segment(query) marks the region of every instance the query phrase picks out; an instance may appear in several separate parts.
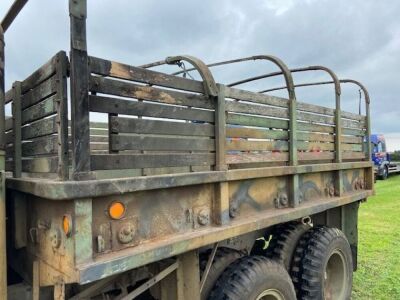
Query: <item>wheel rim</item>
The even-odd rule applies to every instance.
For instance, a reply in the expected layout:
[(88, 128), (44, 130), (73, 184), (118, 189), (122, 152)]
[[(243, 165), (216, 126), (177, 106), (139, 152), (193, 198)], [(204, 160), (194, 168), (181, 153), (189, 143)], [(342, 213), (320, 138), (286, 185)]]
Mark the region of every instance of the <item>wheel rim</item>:
[(258, 296), (257, 296), (256, 300), (285, 300), (285, 298), (281, 292), (275, 289), (269, 289), (264, 291)]
[(337, 248), (331, 255), (328, 259), (324, 274), (324, 299), (329, 300), (340, 300), (345, 299), (345, 295), (347, 290), (348, 281), (347, 277), (349, 271), (346, 262), (345, 258), (342, 252)]

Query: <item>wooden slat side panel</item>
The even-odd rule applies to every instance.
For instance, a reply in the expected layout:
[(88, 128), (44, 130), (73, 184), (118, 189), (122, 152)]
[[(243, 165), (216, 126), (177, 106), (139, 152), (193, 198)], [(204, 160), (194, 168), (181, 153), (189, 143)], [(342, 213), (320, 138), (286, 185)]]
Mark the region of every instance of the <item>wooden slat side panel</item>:
[(90, 91), (116, 96), (126, 97), (169, 104), (190, 106), (211, 109), (215, 107), (215, 103), (211, 102), (209, 99), (202, 95), (192, 94), (157, 88), (149, 86), (142, 86), (127, 82), (105, 78), (92, 76), (90, 79)]
[(37, 70), (34, 72), (29, 76), (22, 82), (22, 93), (24, 94), (29, 90), (35, 87), (53, 75), (56, 71), (56, 64), (57, 54)]
[(57, 133), (57, 121), (56, 116), (55, 116), (48, 118), (39, 120), (26, 126), (22, 127), (22, 139), (24, 140), (28, 140), (28, 139), (40, 137)]
[(13, 91), (14, 90), (10, 89), (5, 93), (5, 104), (7, 104), (11, 102), (12, 102), (13, 98)]
[(111, 146), (113, 151), (132, 150), (166, 151), (215, 151), (215, 143), (214, 139), (200, 138), (186, 138), (164, 137), (152, 137), (140, 135), (132, 136), (122, 135), (120, 134), (118, 135), (113, 134), (110, 136), (111, 140)]
[(56, 93), (57, 84), (56, 80), (56, 76), (53, 76), (48, 79), (33, 89), (32, 89), (28, 91), (22, 96), (22, 100), (21, 105), (22, 109), (25, 109), (33, 105), (38, 103), (52, 95)]
[(206, 122), (214, 122), (214, 112), (210, 111), (185, 108), (183, 107), (171, 106), (127, 100), (106, 97), (96, 96), (89, 96), (89, 106), (91, 111), (103, 113), (111, 113), (127, 115), (143, 116), (161, 118), (179, 119)]
[[(58, 158), (56, 157), (45, 157), (45, 158), (23, 159), (22, 162), (22, 170), (23, 172), (32, 173), (56, 173), (58, 168)], [(13, 161), (7, 161), (6, 164), (6, 170), (8, 171), (12, 170), (13, 166)]]
[(6, 115), (5, 126), (5, 130), (7, 131), (13, 129), (13, 118), (11, 117), (7, 117)]
[(228, 98), (232, 98), (232, 99), (245, 101), (268, 105), (281, 107), (286, 108), (290, 107), (289, 106), (289, 100), (284, 98), (277, 97), (263, 94), (253, 92), (239, 89), (226, 87), (226, 97)]
[(343, 128), (342, 130), (342, 134), (345, 135), (353, 136), (364, 137), (366, 135), (366, 131), (361, 129), (349, 128)]
[(233, 127), (228, 125), (226, 129), (226, 137), (229, 138), (245, 138), (264, 139), (287, 140), (288, 138), (288, 131), (282, 130), (272, 130), (260, 128), (237, 127)]
[(93, 170), (131, 169), (144, 168), (176, 167), (181, 166), (200, 166), (215, 165), (215, 155), (211, 153), (204, 154), (194, 153), (190, 154), (114, 154), (105, 154), (91, 155), (91, 162)]
[(230, 151), (232, 150), (245, 151), (275, 151), (273, 150), (280, 151), (288, 151), (288, 142), (286, 141), (251, 141), (240, 139), (237, 140), (235, 139), (233, 140), (227, 140), (226, 143), (226, 149)]
[(298, 123), (297, 127), (298, 131), (312, 132), (327, 133), (334, 133), (335, 129), (335, 127), (331, 126), (326, 126), (318, 124), (307, 123), (303, 122), (298, 122)]
[(214, 125), (207, 123), (195, 123), (173, 122), (153, 120), (143, 119), (139, 119), (119, 117), (111, 117), (111, 130), (115, 133), (130, 133), (153, 134), (173, 135), (196, 136), (203, 136), (210, 137), (214, 136)]
[(287, 120), (267, 118), (265, 117), (261, 117), (244, 115), (228, 113), (227, 120), (227, 124), (247, 126), (261, 127), (266, 128), (284, 129), (288, 129), (289, 123)]
[(22, 124), (26, 124), (46, 117), (56, 113), (57, 112), (57, 108), (56, 103), (57, 99), (56, 95), (54, 95), (49, 98), (24, 110), (22, 112)]
[(315, 133), (311, 132), (298, 132), (297, 135), (298, 140), (301, 141), (320, 142), (329, 142), (333, 143), (334, 141), (334, 135), (332, 134)]
[(273, 153), (275, 152), (270, 152), (268, 153), (235, 153), (237, 154), (231, 153), (227, 153), (226, 158), (227, 164), (244, 164), (248, 163), (269, 162), (287, 162), (289, 157), (287, 152), (277, 153), (279, 152)]
[(335, 109), (330, 108), (312, 104), (303, 102), (297, 102), (297, 110), (300, 111), (311, 113), (326, 115), (331, 116), (333, 117), (335, 113)]
[(335, 155), (334, 156), (334, 152), (331, 152), (325, 151), (323, 152), (299, 152), (298, 155), (299, 161), (309, 161), (328, 160), (333, 160)]
[(13, 138), (14, 136), (12, 131), (8, 131), (7, 133), (6, 131), (5, 137), (6, 145), (12, 143), (13, 143)]
[(54, 136), (50, 136), (42, 137), (33, 141), (25, 142), (22, 143), (22, 157), (25, 157), (39, 155), (56, 155), (58, 152), (57, 136), (55, 134)]
[(365, 153), (363, 152), (358, 152), (346, 151), (344, 152), (343, 153), (343, 159), (346, 160), (358, 160), (365, 159)]
[(342, 118), (348, 119), (361, 122), (365, 124), (366, 124), (366, 116), (352, 113), (350, 112), (342, 111)]
[[(242, 140), (230, 140), (226, 141), (226, 146), (227, 150), (250, 151), (288, 151), (288, 142), (284, 141), (251, 141), (240, 139)], [(334, 143), (307, 142), (303, 142), (299, 141), (297, 145), (298, 150), (303, 151), (319, 152), (324, 151), (334, 151)], [(356, 151), (362, 151), (362, 145), (354, 144), (343, 144), (342, 147), (343, 150)]]
[(90, 67), (90, 71), (93, 73), (104, 76), (108, 76), (127, 80), (136, 81), (142, 83), (155, 85), (194, 92), (200, 93), (204, 93), (203, 82), (189, 79), (166, 74), (154, 71), (132, 66), (116, 62), (114, 62), (94, 57), (89, 57)]
[(281, 118), (288, 118), (288, 109), (285, 109), (274, 107), (262, 105), (253, 104), (230, 101), (227, 101), (225, 105), (226, 107), (226, 111), (230, 112), (250, 114), (267, 116)]

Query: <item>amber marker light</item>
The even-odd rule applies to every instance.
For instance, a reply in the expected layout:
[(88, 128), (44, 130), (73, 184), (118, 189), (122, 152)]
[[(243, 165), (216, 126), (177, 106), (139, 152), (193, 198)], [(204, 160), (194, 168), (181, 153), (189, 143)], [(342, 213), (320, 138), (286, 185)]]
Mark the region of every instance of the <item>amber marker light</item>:
[(69, 237), (71, 235), (72, 229), (72, 219), (70, 215), (64, 215), (62, 221), (62, 227), (65, 234)]
[(109, 215), (112, 219), (116, 219), (116, 220), (120, 219), (124, 216), (125, 212), (125, 206), (123, 203), (116, 201), (112, 203), (111, 204), (109, 207)]

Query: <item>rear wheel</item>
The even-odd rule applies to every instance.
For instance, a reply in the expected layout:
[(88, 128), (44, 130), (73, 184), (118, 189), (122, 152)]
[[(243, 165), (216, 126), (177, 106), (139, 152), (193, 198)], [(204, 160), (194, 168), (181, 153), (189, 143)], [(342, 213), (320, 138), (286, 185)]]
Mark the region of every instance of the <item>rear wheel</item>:
[(298, 294), (299, 299), (306, 299), (345, 300), (350, 299), (351, 295), (353, 270), (352, 257), (350, 246), (343, 232), (335, 228), (317, 227), (310, 235), (306, 245), (302, 254), (299, 276), (300, 280), (298, 284), (299, 289)]
[(280, 263), (261, 256), (247, 256), (238, 260), (227, 268), (214, 286), (209, 298), (211, 300), (219, 300), (223, 299), (228, 300), (296, 300), (293, 284), (286, 270)]
[[(235, 261), (245, 255), (241, 252), (233, 249), (221, 247), (217, 249), (213, 262), (211, 266), (202, 290), (201, 293), (201, 299), (204, 300), (208, 299), (210, 292), (214, 285), (217, 280), (228, 266)], [(209, 256), (211, 255), (211, 249), (206, 252), (200, 255), (200, 270), (203, 275), (203, 273), (207, 264)]]
[(274, 232), (271, 240), (267, 249), (266, 256), (279, 262), (283, 264), (289, 272), (295, 250), (298, 242), (305, 232), (307, 232), (311, 227), (311, 225), (299, 223), (300, 222), (291, 222), (280, 226), (278, 226)]

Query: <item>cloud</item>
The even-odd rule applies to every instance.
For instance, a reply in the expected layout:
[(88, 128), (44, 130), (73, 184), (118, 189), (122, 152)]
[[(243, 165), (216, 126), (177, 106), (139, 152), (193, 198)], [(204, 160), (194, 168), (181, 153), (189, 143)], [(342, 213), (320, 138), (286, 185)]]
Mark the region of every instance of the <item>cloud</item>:
[[(396, 14), (400, 9), (400, 1), (342, 0), (309, 0), (305, 1), (285, 0), (251, 1), (229, 0), (212, 0), (128, 1), (89, 0), (88, 21), (89, 54), (137, 65), (162, 59), (169, 55), (182, 54), (191, 54), (209, 62), (259, 54), (272, 54), (281, 58), (291, 67), (310, 65), (325, 65), (335, 70), (340, 77), (349, 77), (363, 81), (370, 91), (372, 102), (373, 131), (393, 133), (400, 132), (398, 124), (400, 107), (398, 96), (398, 71), (400, 67), (398, 52), (400, 45), (400, 20)], [(24, 78), (33, 70), (60, 49), (69, 49), (67, 1), (42, 0), (29, 2), (6, 36), (7, 46), (7, 87), (16, 79)], [(266, 62), (249, 62), (234, 66), (213, 69), (215, 76), (223, 83), (276, 70), (275, 66)], [(299, 100), (333, 107), (334, 101), (332, 86), (297, 89)], [(346, 86), (343, 93), (343, 108), (358, 112), (358, 88)], [(282, 77), (272, 80), (264, 80), (245, 87), (257, 90), (283, 84)], [(320, 72), (313, 74), (295, 75), (296, 82), (330, 79), (326, 74)], [(3, 0), (0, 4), (0, 12), (4, 13), (13, 1)]]

